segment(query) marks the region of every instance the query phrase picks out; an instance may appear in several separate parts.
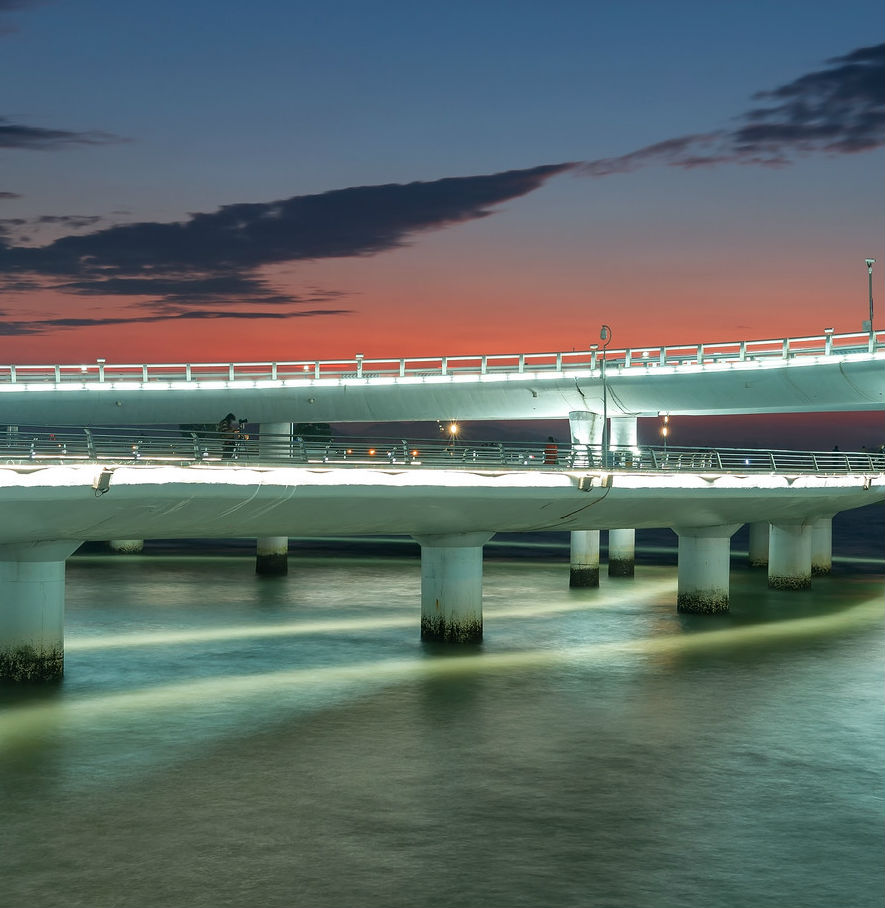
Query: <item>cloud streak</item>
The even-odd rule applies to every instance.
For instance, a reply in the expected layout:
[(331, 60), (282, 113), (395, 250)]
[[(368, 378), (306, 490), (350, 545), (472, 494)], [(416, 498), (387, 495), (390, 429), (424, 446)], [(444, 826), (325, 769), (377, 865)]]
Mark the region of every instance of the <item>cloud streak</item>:
[(642, 167), (661, 163), (687, 169), (724, 163), (782, 166), (801, 156), (814, 153), (844, 154), (867, 151), (885, 144), (885, 43), (857, 49), (845, 55), (828, 60), (826, 68), (814, 71), (772, 90), (757, 92), (752, 99), (770, 105), (754, 107), (739, 116), (736, 127), (672, 138), (619, 156), (587, 162), (580, 169), (585, 175), (600, 176), (630, 172)]
[(55, 150), (72, 145), (102, 145), (123, 142), (127, 140), (112, 134), (99, 131), (71, 131), (30, 126), (13, 122), (7, 117), (0, 117), (0, 148), (34, 150)]

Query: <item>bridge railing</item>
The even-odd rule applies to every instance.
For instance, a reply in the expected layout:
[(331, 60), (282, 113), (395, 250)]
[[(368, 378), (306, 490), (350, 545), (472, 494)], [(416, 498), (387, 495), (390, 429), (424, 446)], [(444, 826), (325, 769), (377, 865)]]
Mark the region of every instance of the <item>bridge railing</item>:
[(354, 437), (314, 438), (241, 432), (227, 434), (211, 431), (112, 429), (26, 427), (13, 431), (11, 426), (0, 438), (0, 463), (11, 465), (40, 465), (81, 463), (162, 465), (282, 466), (317, 465), (352, 468), (386, 468), (394, 465), (412, 468), (590, 470), (669, 472), (804, 474), (885, 474), (885, 454), (881, 451), (839, 452), (645, 446), (615, 446), (606, 451), (597, 445), (563, 445), (531, 441), (522, 442)]
[(684, 368), (714, 363), (785, 359), (807, 356), (831, 356), (855, 353), (873, 353), (885, 346), (885, 330), (872, 333), (833, 334), (764, 340), (641, 347), (601, 350), (595, 345), (588, 349), (563, 352), (494, 354), (396, 358), (367, 358), (359, 354), (350, 359), (255, 362), (157, 363), (151, 364), (109, 363), (102, 359), (86, 364), (0, 365), (0, 384), (31, 383), (93, 383), (240, 382), (341, 380), (485, 374), (587, 371), (600, 369), (604, 359), (606, 369), (619, 371), (668, 367)]

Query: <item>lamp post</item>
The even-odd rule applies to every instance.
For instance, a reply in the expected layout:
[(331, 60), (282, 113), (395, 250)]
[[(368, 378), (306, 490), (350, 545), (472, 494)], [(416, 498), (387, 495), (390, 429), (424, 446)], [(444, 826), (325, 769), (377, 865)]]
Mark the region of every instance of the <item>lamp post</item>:
[(603, 468), (609, 468), (609, 436), (607, 410), (606, 356), (606, 348), (611, 339), (612, 333), (610, 327), (604, 324), (602, 324), (600, 334), (600, 340), (603, 341), (602, 348), (602, 364), (601, 368), (603, 391), (603, 425), (602, 442)]
[(872, 335), (874, 330), (873, 323), (873, 287), (872, 282), (873, 264), (877, 261), (873, 258), (867, 258), (865, 261), (868, 269), (869, 291), (869, 330)]

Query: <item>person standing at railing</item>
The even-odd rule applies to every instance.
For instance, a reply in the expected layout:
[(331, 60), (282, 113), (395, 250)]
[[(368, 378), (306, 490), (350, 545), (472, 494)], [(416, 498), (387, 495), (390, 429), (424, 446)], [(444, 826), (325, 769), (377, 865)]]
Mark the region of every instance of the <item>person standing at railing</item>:
[(229, 412), (218, 425), (218, 431), (222, 437), (222, 459), (228, 459), (232, 458), (235, 448), (240, 427), (234, 414)]
[(554, 465), (558, 463), (558, 447), (553, 436), (548, 436), (548, 439), (544, 449), (544, 461), (545, 465)]

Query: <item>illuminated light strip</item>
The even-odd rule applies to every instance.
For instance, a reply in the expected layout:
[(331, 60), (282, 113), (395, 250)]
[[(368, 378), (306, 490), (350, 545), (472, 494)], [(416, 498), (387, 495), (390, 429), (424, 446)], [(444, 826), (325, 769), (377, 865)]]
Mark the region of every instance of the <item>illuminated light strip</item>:
[(542, 649), (509, 653), (465, 653), (459, 658), (417, 658), (358, 663), (343, 666), (283, 670), (256, 675), (240, 675), (221, 678), (191, 679), (176, 683), (62, 703), (55, 702), (17, 708), (0, 715), (0, 752), (10, 751), (62, 726), (66, 732), (79, 723), (93, 722), (97, 718), (111, 719), (171, 708), (177, 711), (209, 701), (217, 704), (222, 696), (229, 702), (280, 693), (283, 687), (316, 687), (322, 684), (354, 684), (360, 693), (366, 693), (371, 682), (387, 685), (413, 680), (507, 671), (519, 671), (580, 661), (585, 665), (609, 661), (620, 656), (658, 658), (739, 645), (767, 645), (776, 642), (823, 635), (868, 626), (878, 626), (881, 620), (881, 600), (877, 596), (836, 614), (804, 618), (791, 618), (772, 623), (621, 642), (589, 644), (554, 650)]

